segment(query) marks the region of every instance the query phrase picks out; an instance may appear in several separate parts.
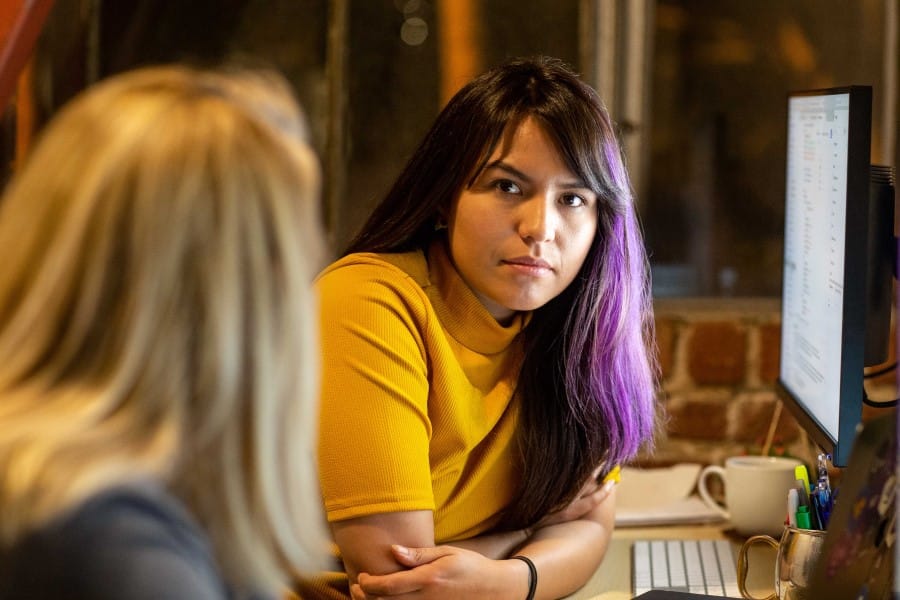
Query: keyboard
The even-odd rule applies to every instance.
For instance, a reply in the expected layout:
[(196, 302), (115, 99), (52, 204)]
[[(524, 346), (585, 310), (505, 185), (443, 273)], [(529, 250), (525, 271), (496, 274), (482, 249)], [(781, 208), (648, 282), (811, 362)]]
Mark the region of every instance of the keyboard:
[(635, 595), (656, 589), (672, 590), (721, 597), (742, 597), (738, 589), (734, 555), (729, 540), (636, 540), (632, 549), (632, 582)]

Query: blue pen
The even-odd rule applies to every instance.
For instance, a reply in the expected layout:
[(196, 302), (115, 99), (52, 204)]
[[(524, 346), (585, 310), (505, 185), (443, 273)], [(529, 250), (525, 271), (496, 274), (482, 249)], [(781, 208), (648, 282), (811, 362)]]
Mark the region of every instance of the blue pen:
[(818, 490), (814, 490), (810, 496), (810, 513), (812, 528), (814, 529), (825, 530), (826, 524), (823, 515), (822, 501), (818, 492)]
[(826, 489), (830, 491), (830, 480), (828, 475), (827, 462), (830, 458), (830, 455), (824, 454), (818, 454), (817, 459), (817, 487), (820, 489)]
[(830, 519), (831, 511), (831, 506), (828, 502), (822, 506), (822, 526), (823, 530), (827, 530)]
[(833, 495), (828, 474), (827, 462), (832, 458), (827, 454), (819, 454), (817, 457), (817, 479), (816, 486), (819, 497), (822, 521), (822, 528), (826, 529), (827, 525), (833, 506)]

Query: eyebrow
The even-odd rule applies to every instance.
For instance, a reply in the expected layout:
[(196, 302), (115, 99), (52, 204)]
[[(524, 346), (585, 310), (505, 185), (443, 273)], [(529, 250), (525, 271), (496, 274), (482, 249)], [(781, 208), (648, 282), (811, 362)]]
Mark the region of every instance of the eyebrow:
[[(490, 163), (486, 164), (482, 172), (495, 168), (508, 173), (522, 180), (527, 183), (532, 183), (533, 179), (525, 173), (503, 161), (501, 158)], [(588, 190), (590, 189), (585, 182), (579, 179), (561, 183), (559, 187), (566, 188), (578, 188)]]

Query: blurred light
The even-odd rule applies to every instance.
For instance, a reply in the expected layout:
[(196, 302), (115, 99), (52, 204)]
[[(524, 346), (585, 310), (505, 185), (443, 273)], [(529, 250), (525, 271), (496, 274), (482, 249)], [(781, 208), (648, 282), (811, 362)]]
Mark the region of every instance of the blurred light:
[(417, 12), (422, 8), (422, 0), (394, 0), (394, 5), (397, 10), (407, 16), (408, 16)]
[(408, 45), (413, 46), (421, 45), (428, 38), (428, 25), (424, 20), (418, 17), (412, 17), (403, 22), (401, 29), (400, 36), (402, 41)]
[(408, 16), (417, 12), (422, 8), (421, 4), (421, 0), (407, 0), (404, 4), (402, 10), (403, 14)]

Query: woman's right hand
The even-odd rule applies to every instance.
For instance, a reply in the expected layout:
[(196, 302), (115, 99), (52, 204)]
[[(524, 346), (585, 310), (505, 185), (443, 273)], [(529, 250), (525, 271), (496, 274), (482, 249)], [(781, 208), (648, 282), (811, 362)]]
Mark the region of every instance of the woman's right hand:
[(353, 600), (369, 600), (373, 598), (419, 599), (424, 600), (446, 598), (521, 598), (526, 596), (529, 577), (522, 562), (511, 560), (491, 560), (474, 551), (447, 545), (425, 548), (411, 548), (394, 545), (391, 552), (407, 570), (381, 575), (359, 574), (357, 583), (352, 584), (350, 589)]
[(613, 479), (602, 483), (597, 481), (603, 467), (598, 467), (587, 480), (575, 498), (565, 507), (557, 511), (548, 514), (535, 525), (535, 529), (579, 519), (591, 512), (608, 498), (616, 483)]

